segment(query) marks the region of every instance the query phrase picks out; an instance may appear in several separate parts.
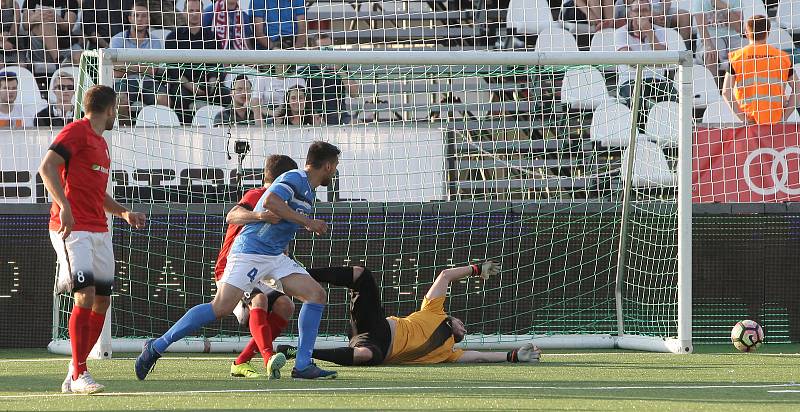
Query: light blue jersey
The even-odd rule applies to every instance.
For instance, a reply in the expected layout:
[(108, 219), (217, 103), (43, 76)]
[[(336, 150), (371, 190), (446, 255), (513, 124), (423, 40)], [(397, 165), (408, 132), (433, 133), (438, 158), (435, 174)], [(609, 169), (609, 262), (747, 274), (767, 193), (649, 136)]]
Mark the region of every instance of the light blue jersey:
[[(235, 240), (231, 249), (231, 253), (254, 254), (276, 256), (282, 254), (286, 249), (288, 245), (294, 238), (297, 231), (301, 226), (295, 223), (283, 220), (276, 224), (271, 224), (264, 222), (256, 222), (245, 225)], [(293, 170), (283, 174), (276, 179), (258, 201), (254, 211), (259, 212), (265, 210), (264, 203), (269, 193), (274, 193), (287, 202), (290, 208), (301, 214), (310, 215), (315, 198), (315, 193), (310, 185), (306, 172), (302, 170)]]

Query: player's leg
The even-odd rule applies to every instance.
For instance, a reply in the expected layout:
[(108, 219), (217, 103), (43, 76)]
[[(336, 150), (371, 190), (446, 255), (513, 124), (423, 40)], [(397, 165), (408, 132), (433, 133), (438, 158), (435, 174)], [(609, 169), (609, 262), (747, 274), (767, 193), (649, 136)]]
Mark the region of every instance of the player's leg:
[(294, 303), (284, 294), (261, 283), (253, 289), (249, 303), (249, 327), (253, 337), (245, 349), (234, 362), (231, 368), (231, 375), (239, 377), (257, 377), (254, 368), (248, 363), (257, 353), (261, 353), (271, 379), (278, 379), (280, 375), (280, 369), (285, 363), (285, 357), (282, 353), (278, 358), (273, 351), (273, 341), (286, 327), (294, 311)]
[(110, 232), (92, 233), (91, 236), (94, 249), (93, 271), (95, 279), (95, 296), (90, 316), (89, 329), (89, 339), (82, 355), (84, 359), (88, 358), (89, 353), (98, 340), (105, 322), (105, 317), (111, 301), (110, 297), (112, 292), (115, 266), (114, 261), (112, 240)]
[(312, 363), (311, 357), (325, 305), (327, 296), (324, 290), (308, 273), (304, 268), (288, 257), (282, 255), (282, 264), (277, 264), (272, 272), (273, 279), (280, 282), (284, 291), (287, 295), (296, 297), (303, 302), (298, 318), (298, 327), (299, 343), (295, 366), (292, 372), (292, 377), (301, 379), (336, 378), (336, 372), (322, 370)]
[(57, 284), (63, 292), (63, 287), (71, 288), (74, 295), (74, 304), (68, 325), (72, 354), (69, 381), (62, 383), (62, 392), (89, 393), (101, 392), (105, 386), (96, 383), (86, 369), (86, 357), (85, 348), (89, 345), (91, 316), (95, 298), (95, 279), (93, 267), (94, 249), (89, 232), (80, 231), (71, 233), (67, 239), (62, 239), (58, 233), (50, 231), (51, 240), (59, 258), (59, 267), (66, 267), (66, 271), (60, 269), (60, 277), (68, 276), (68, 279), (59, 279)]
[(211, 303), (207, 303), (194, 306), (163, 335), (159, 338), (147, 341), (143, 350), (135, 362), (135, 370), (138, 379), (143, 380), (152, 369), (156, 362), (171, 344), (196, 331), (217, 319), (232, 313), (246, 291), (252, 290), (254, 284), (258, 281), (259, 269), (263, 265), (258, 256), (232, 254), (229, 258), (225, 273), (219, 283), (220, 287)]

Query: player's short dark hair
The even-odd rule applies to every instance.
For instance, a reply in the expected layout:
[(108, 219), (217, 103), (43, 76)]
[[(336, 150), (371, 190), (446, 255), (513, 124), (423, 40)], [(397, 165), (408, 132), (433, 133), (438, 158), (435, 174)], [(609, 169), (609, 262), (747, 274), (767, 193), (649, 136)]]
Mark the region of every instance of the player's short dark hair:
[(273, 154), (266, 159), (264, 171), (264, 183), (271, 183), (278, 177), (284, 173), (298, 168), (297, 163), (290, 157), (285, 155)]
[(335, 161), (341, 152), (336, 146), (326, 142), (320, 141), (314, 141), (309, 148), (306, 159), (306, 164), (315, 168), (322, 168), (326, 163)]
[(746, 36), (749, 40), (762, 41), (767, 39), (771, 26), (768, 17), (761, 15), (754, 15), (746, 21), (745, 27), (746, 29)]
[(83, 109), (85, 113), (100, 113), (105, 111), (110, 107), (116, 104), (117, 100), (117, 94), (112, 87), (102, 85), (94, 85), (87, 90), (83, 98)]

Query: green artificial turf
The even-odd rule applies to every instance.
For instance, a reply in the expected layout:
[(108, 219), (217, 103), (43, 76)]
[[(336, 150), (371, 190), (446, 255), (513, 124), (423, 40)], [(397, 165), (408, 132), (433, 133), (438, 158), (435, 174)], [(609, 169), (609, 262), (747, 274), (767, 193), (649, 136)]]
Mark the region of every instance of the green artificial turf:
[(284, 379), (277, 381), (230, 378), (228, 374), (233, 355), (168, 354), (144, 382), (137, 381), (133, 372), (133, 354), (117, 354), (111, 361), (90, 361), (89, 367), (96, 379), (108, 387), (104, 394), (95, 396), (61, 395), (58, 391), (67, 367), (67, 359), (38, 350), (0, 350), (0, 410), (83, 410), (104, 411), (158, 409), (204, 410), (308, 410), (328, 408), (350, 410), (545, 410), (800, 410), (800, 386), (792, 385), (800, 376), (800, 345), (775, 345), (764, 346), (760, 352), (752, 354), (733, 353), (733, 347), (700, 345), (692, 356), (615, 351), (546, 351), (539, 365), (462, 365), (456, 364), (429, 366), (337, 367), (339, 379), (328, 381), (295, 381), (288, 378), (292, 362), (284, 369)]

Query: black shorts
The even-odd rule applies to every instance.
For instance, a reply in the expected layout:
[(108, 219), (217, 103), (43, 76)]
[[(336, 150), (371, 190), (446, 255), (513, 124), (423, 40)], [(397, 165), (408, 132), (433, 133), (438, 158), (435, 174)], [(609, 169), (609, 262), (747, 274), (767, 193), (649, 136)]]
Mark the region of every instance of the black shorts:
[(268, 301), (268, 312), (271, 312), (274, 304), (276, 300), (282, 296), (285, 296), (285, 294), (276, 290), (269, 288), (263, 288), (267, 290), (266, 293), (257, 286), (256, 285), (250, 293), (248, 297), (244, 298), (245, 303), (249, 306), (251, 302), (253, 297), (258, 294), (265, 294)]

